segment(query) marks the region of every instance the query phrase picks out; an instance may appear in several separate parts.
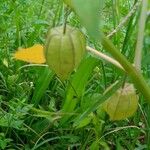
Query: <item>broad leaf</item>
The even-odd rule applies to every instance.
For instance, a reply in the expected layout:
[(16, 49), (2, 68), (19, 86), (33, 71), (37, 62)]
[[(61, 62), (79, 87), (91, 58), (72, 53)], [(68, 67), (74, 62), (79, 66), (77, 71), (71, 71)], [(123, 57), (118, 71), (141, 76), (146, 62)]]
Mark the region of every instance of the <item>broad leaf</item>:
[(96, 40), (99, 40), (100, 36), (100, 10), (102, 5), (100, 0), (72, 0), (73, 7), (76, 13), (79, 17), (80, 20), (83, 25), (87, 30), (90, 36)]
[[(76, 106), (80, 101), (80, 100), (83, 95), (88, 79), (90, 76), (94, 68), (97, 64), (98, 62), (95, 58), (89, 57), (87, 57), (83, 59), (77, 71), (74, 75), (70, 82), (70, 83), (67, 88), (66, 94), (66, 98), (63, 105), (62, 111), (65, 113), (73, 113)], [(66, 122), (70, 117), (71, 116), (67, 115), (62, 119), (62, 124)]]

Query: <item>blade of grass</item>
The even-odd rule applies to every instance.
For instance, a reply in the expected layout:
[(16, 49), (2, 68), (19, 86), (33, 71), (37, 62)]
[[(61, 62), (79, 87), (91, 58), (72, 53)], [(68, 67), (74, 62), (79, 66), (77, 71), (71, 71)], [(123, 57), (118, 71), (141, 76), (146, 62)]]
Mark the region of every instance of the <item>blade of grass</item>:
[[(146, 23), (147, 16), (148, 4), (148, 0), (143, 0), (142, 3), (141, 13), (140, 15), (138, 29), (137, 41), (135, 53), (134, 63), (137, 70), (140, 71), (141, 71), (142, 56), (143, 44), (144, 38), (144, 34)], [(150, 149), (150, 132), (149, 130), (145, 133), (147, 133), (147, 149)], [(150, 126), (149, 122), (150, 122), (149, 116), (150, 114), (148, 110), (147, 113), (148, 118), (147, 116), (148, 121), (147, 128), (149, 128)], [(149, 110), (149, 105), (148, 108)]]
[[(73, 109), (74, 111), (76, 105), (78, 104), (76, 103), (79, 103), (82, 96), (84, 92), (86, 84), (87, 84), (88, 79), (92, 73), (93, 69), (96, 65), (98, 61), (94, 58), (93, 59), (90, 55), (90, 57), (86, 57), (82, 62), (82, 63), (79, 67), (79, 68), (71, 80), (69, 85), (68, 86), (66, 93), (66, 98), (63, 105), (62, 110), (64, 112), (73, 112)], [(65, 116), (62, 121), (63, 122), (64, 122), (71, 116)]]
[(134, 30), (137, 23), (138, 18), (137, 20), (138, 17), (136, 15), (132, 15), (127, 26), (126, 34), (124, 40), (122, 48), (122, 51), (120, 51), (124, 54), (126, 54), (126, 52), (129, 46), (129, 41), (131, 41), (132, 36), (130, 35), (132, 35)]
[(142, 51), (143, 46), (144, 34), (144, 33), (146, 21), (147, 16), (148, 4), (148, 0), (143, 0), (142, 5), (141, 13), (140, 17), (139, 22), (138, 34), (136, 47), (135, 54), (135, 58), (134, 63), (136, 68), (140, 71), (141, 69)]
[(36, 146), (35, 144), (34, 147), (30, 150), (34, 150), (38, 149), (43, 145), (49, 142), (57, 140), (57, 141), (63, 139), (69, 139), (75, 137), (73, 136), (58, 136), (54, 137), (47, 139), (42, 142), (38, 144), (36, 142)]
[(32, 103), (33, 103), (35, 107), (38, 105), (41, 99), (47, 88), (49, 84), (53, 78), (54, 74), (47, 66), (46, 68), (43, 68), (45, 69), (41, 71), (39, 75), (40, 76), (36, 83), (36, 85), (33, 95), (31, 102)]

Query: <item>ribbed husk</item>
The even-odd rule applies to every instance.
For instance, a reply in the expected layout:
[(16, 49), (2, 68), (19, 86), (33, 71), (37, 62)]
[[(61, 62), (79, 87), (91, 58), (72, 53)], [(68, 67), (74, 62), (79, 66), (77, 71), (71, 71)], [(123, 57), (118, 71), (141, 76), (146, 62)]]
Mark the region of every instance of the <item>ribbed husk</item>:
[(110, 118), (110, 120), (122, 120), (127, 118), (133, 115), (136, 111), (138, 107), (138, 95), (137, 97), (135, 89), (133, 85), (133, 84), (126, 83), (123, 89), (121, 88), (114, 93), (108, 100), (103, 103), (103, 107), (105, 111), (109, 114)]
[(68, 26), (66, 28), (65, 34), (63, 33), (64, 31), (64, 27), (62, 26), (58, 27), (56, 27), (51, 29), (48, 33), (47, 39), (46, 40), (45, 51), (45, 55), (46, 61), (49, 66), (57, 75), (61, 80), (66, 80), (69, 75), (79, 64), (85, 52), (86, 46), (86, 41), (84, 36), (78, 29)]

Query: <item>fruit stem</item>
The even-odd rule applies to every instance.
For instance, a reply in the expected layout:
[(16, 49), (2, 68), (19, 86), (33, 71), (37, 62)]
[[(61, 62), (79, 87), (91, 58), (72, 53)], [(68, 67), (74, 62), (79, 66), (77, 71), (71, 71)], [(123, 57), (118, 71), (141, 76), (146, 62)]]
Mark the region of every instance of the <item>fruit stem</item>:
[(125, 74), (123, 78), (122, 89), (126, 86), (125, 85), (127, 78), (127, 74)]
[(119, 62), (107, 55), (91, 47), (88, 46), (86, 47), (87, 51), (100, 58), (114, 65), (120, 69), (124, 71), (125, 71), (121, 64)]
[(63, 31), (63, 34), (67, 33), (66, 32), (66, 28), (67, 24), (65, 20)]
[(66, 32), (67, 24), (67, 20), (70, 13), (71, 12), (69, 8), (67, 7), (65, 7), (65, 12), (64, 19), (64, 23), (63, 34), (67, 33)]

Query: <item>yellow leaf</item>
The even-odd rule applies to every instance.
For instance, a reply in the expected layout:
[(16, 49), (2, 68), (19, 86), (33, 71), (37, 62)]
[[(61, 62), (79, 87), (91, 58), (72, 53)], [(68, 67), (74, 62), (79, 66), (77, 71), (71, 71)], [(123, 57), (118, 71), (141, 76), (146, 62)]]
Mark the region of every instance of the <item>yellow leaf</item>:
[(25, 61), (31, 63), (35, 63), (40, 64), (45, 63), (46, 59), (45, 61), (43, 46), (39, 44), (37, 44), (29, 48), (23, 49), (18, 50), (14, 55), (14, 58), (20, 60)]

